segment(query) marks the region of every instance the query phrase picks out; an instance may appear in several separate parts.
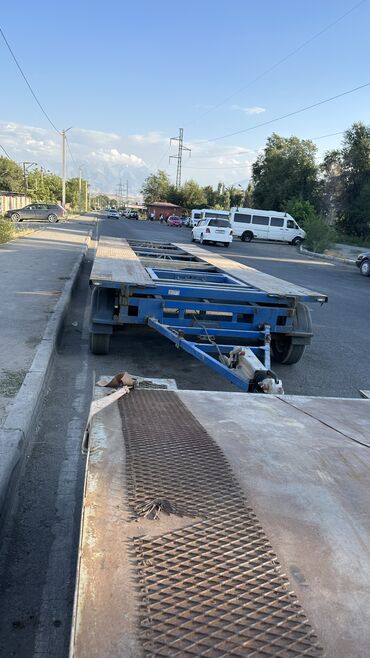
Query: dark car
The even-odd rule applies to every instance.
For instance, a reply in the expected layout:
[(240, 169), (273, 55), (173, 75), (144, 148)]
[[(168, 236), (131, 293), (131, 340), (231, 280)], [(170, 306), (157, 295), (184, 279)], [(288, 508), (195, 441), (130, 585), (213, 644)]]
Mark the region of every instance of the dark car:
[(8, 210), (5, 214), (5, 217), (9, 218), (14, 222), (20, 222), (24, 220), (35, 220), (37, 221), (46, 220), (52, 223), (57, 222), (67, 216), (67, 212), (60, 204), (33, 203), (24, 207), (25, 208)]
[(370, 277), (370, 252), (365, 252), (360, 254), (359, 254), (356, 261), (356, 266), (360, 269), (360, 273), (364, 276)]

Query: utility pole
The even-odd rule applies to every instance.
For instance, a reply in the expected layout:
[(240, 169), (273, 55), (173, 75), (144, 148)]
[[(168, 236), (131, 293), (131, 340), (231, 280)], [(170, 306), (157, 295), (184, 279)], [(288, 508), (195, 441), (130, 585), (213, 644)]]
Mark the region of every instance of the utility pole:
[(79, 210), (80, 214), (82, 210), (82, 168), (83, 167), (79, 166)]
[(65, 207), (66, 197), (66, 134), (71, 128), (71, 127), (67, 129), (63, 129), (61, 132), (62, 138), (62, 206)]
[(183, 145), (183, 128), (179, 128), (179, 136), (170, 139), (170, 147), (173, 140), (178, 142), (178, 155), (173, 155), (169, 157), (169, 163), (171, 159), (177, 159), (176, 187), (177, 189), (181, 187), (182, 160), (183, 151), (189, 151), (189, 158), (191, 154), (191, 149)]
[(126, 209), (128, 206), (128, 180), (126, 180)]
[(88, 183), (86, 179), (85, 181), (85, 212), (87, 212), (88, 208)]
[(24, 190), (24, 193), (27, 197), (28, 189), (28, 178), (27, 173), (30, 166), (37, 165), (37, 163), (35, 162), (28, 161), (24, 161), (22, 162), (23, 168)]
[(121, 178), (117, 190), (118, 202), (119, 206), (122, 206), (123, 204), (123, 186)]

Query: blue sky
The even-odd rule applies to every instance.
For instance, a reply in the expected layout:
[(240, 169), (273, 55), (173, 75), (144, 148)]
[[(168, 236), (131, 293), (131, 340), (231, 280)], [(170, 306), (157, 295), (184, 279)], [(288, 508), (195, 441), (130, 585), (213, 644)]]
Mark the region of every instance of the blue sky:
[[(1, 25), (31, 83), (52, 119), (59, 128), (73, 126), (69, 134), (71, 148), (76, 164), (83, 164), (94, 188), (114, 191), (120, 178), (129, 179), (132, 190), (137, 189), (150, 170), (160, 165), (174, 175), (176, 164), (168, 165), (168, 138), (176, 135), (179, 127), (184, 127), (185, 142), (193, 147), (191, 161), (184, 156), (183, 179), (193, 177), (201, 183), (247, 181), (250, 165), (272, 132), (310, 138), (341, 131), (358, 119), (369, 123), (370, 87), (294, 117), (225, 140), (195, 143), (255, 125), (370, 81), (369, 49), (370, 1), (365, 1), (342, 20), (257, 81), (253, 80), (358, 3), (347, 0), (289, 0), (252, 2), (248, 0), (188, 0), (183, 4), (166, 0), (129, 2), (110, 0), (105, 2), (37, 1), (31, 3), (24, 1), (16, 4), (6, 3), (1, 12)], [(50, 168), (59, 170), (59, 140), (35, 103), (4, 45), (0, 41), (0, 60), (3, 97), (0, 106), (0, 141), (15, 160), (33, 159)], [(341, 135), (318, 140), (319, 154), (340, 144)], [(68, 175), (76, 175), (76, 165), (70, 161)]]

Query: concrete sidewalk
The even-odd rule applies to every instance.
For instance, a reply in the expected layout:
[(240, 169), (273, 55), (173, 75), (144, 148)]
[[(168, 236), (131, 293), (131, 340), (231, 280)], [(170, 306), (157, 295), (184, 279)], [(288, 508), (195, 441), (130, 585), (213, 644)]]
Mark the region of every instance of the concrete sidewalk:
[(0, 517), (12, 507), (12, 488), (16, 487), (30, 436), (33, 430), (46, 388), (53, 361), (56, 343), (78, 274), (90, 242), (91, 224), (78, 220), (64, 225), (45, 228), (23, 237), (18, 238), (0, 247), (0, 452)]

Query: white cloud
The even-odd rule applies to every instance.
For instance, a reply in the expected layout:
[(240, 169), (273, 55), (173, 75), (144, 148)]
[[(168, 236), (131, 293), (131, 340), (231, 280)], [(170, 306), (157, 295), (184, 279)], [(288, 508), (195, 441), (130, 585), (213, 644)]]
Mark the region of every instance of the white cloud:
[[(152, 131), (144, 134), (126, 135), (74, 127), (67, 135), (73, 157), (73, 161), (67, 150), (67, 177), (78, 176), (78, 167), (82, 164), (84, 173), (90, 181), (93, 191), (112, 193), (116, 192), (120, 179), (124, 183), (128, 179), (130, 194), (138, 193), (145, 178), (158, 167), (166, 169), (173, 181), (176, 174), (176, 164), (173, 160), (169, 165), (165, 150), (169, 145), (169, 137), (159, 132)], [(203, 185), (211, 184), (215, 186), (220, 179), (228, 184), (245, 181), (250, 177), (251, 165), (258, 153), (237, 144), (226, 146), (218, 142), (187, 143), (192, 149), (191, 159), (184, 153), (183, 166), (183, 181), (193, 178)], [(35, 127), (11, 122), (0, 121), (0, 142), (12, 158), (20, 162), (26, 160), (37, 162), (40, 166), (60, 174), (61, 168), (61, 138), (52, 129)], [(175, 144), (170, 152), (175, 152)]]
[(243, 112), (244, 113), (250, 115), (254, 115), (264, 113), (267, 109), (259, 106), (244, 107), (239, 105), (233, 105), (231, 109)]
[(129, 136), (129, 139), (133, 140), (134, 142), (152, 144), (167, 143), (169, 142), (168, 138), (163, 136), (162, 134), (158, 132), (153, 131), (146, 134), (134, 134)]

